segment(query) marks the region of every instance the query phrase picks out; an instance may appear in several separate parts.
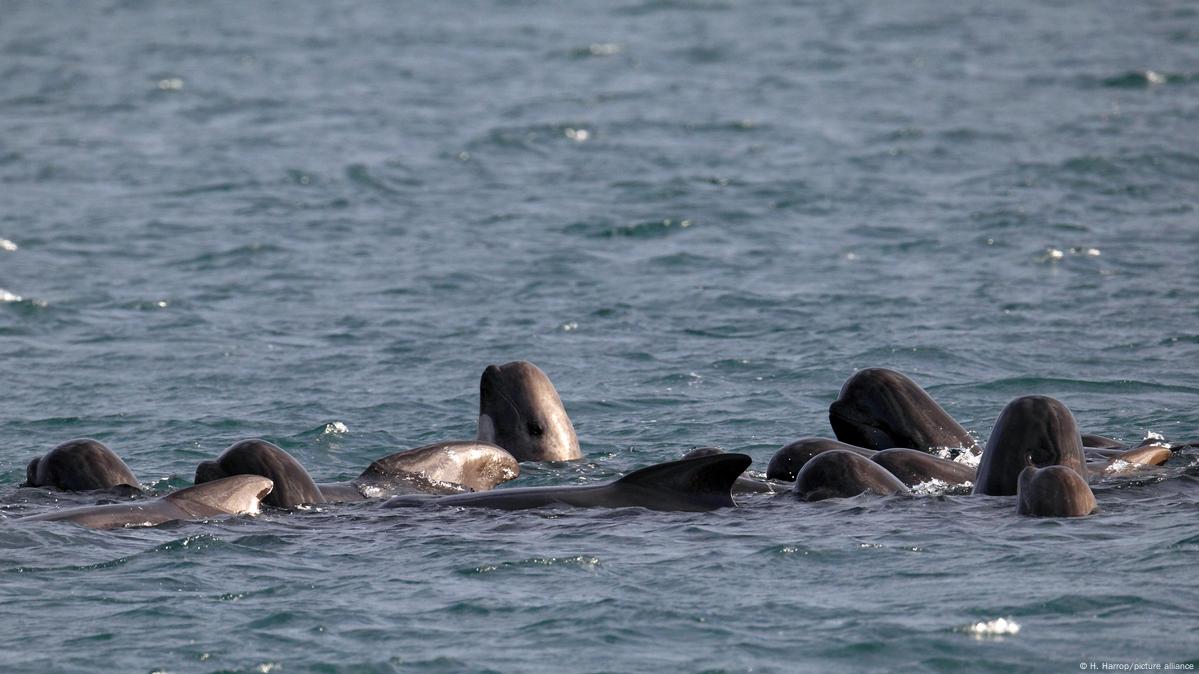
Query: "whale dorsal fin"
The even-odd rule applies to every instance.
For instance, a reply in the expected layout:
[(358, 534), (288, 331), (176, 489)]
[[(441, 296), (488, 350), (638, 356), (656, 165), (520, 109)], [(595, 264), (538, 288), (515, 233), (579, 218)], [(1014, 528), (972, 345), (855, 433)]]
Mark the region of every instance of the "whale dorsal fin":
[(261, 499), (271, 492), (274, 484), (270, 479), (255, 475), (236, 475), (196, 485), (169, 494), (164, 499), (195, 516), (210, 516), (218, 514), (258, 514)]
[(748, 455), (736, 453), (723, 453), (713, 455), (696, 457), (658, 464), (637, 470), (614, 482), (613, 486), (648, 489), (659, 493), (672, 492), (685, 499), (693, 499), (717, 507), (735, 505), (731, 495), (731, 488), (738, 477), (748, 468), (752, 461)]

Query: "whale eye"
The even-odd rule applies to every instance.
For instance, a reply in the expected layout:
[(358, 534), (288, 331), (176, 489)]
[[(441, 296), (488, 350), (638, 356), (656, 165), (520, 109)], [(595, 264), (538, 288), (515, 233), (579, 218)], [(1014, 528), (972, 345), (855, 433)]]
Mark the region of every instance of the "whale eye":
[(527, 428), (529, 435), (537, 437), (542, 436), (545, 431), (543, 425), (538, 422), (532, 421), (527, 423)]

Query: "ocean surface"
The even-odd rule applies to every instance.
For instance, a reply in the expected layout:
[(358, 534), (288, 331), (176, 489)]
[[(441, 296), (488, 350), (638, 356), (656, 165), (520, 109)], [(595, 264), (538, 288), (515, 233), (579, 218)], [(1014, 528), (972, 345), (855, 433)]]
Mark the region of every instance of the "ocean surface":
[(29, 459), (72, 437), (96, 437), (121, 454), (147, 488), (163, 493), (190, 484), (195, 466), (240, 438), (263, 437), (285, 447), (321, 481), (354, 477), (375, 457), (438, 440), (474, 437), (480, 374), (488, 364), (526, 358), (550, 374), (571, 413), (586, 456), (581, 463), (525, 466), (516, 485), (591, 484), (708, 444), (751, 455), (759, 474), (779, 446), (805, 436), (830, 436), (826, 408), (855, 369), (879, 365), (907, 372), (984, 442), (1003, 405), (1020, 394), (1050, 394), (1070, 406), (1083, 429), (1136, 442), (1152, 431), (1177, 440), (1199, 439), (1199, 4), (1177, 1), (762, 2), (642, 0), (584, 3), (467, 0), (449, 3), (5, 2), (0, 18), (0, 670), (7, 672), (1066, 672), (1112, 664), (1199, 665), (1199, 453), (1181, 453), (1164, 468), (1095, 485), (1101, 513), (1078, 521), (1017, 518), (1013, 499), (951, 495), (799, 503), (786, 495), (741, 497), (739, 508), (696, 515), (630, 509), (527, 512), (348, 506), (111, 532), (7, 520), (96, 498), (19, 488)]

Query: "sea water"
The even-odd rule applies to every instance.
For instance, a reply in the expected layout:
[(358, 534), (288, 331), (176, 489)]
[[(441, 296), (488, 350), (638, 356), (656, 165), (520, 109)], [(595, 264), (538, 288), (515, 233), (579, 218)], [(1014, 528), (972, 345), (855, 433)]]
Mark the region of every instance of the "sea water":
[(707, 444), (749, 454), (759, 475), (777, 448), (800, 437), (831, 435), (826, 408), (855, 369), (885, 365), (910, 374), (982, 441), (1013, 396), (1045, 393), (1066, 402), (1084, 430), (1136, 442), (1152, 431), (1179, 441), (1199, 436), (1199, 215), (1199, 7), (1190, 2), (756, 2), (661, 0), (568, 3), (480, 0), (446, 3), (156, 3), (6, 2), (0, 12), (0, 392), (0, 670), (174, 672), (1053, 671), (1198, 664), (1199, 454), (1184, 452), (1163, 469), (1110, 477), (1095, 487), (1100, 514), (1075, 521), (1016, 517), (1014, 500), (922, 490), (918, 498), (858, 498), (803, 504), (787, 496), (743, 496), (739, 508), (695, 515), (633, 509), (512, 512), (357, 505), (108, 532), (10, 519), (95, 499), (19, 487), (29, 459), (72, 437), (95, 437), (119, 452), (148, 489), (163, 493), (190, 484), (195, 466), (240, 438), (261, 437), (285, 447), (321, 481), (351, 478), (378, 456), (438, 440), (474, 437), (480, 375), (487, 364), (525, 358), (545, 369), (559, 389), (582, 441), (584, 461), (523, 467), (519, 485), (593, 484)]

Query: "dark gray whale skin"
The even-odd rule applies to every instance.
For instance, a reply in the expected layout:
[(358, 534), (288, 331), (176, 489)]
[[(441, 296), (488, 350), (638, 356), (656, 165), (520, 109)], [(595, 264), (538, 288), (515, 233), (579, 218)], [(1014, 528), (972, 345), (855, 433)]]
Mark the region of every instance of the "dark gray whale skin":
[(263, 502), (273, 507), (286, 508), (330, 502), (359, 501), (402, 493), (458, 493), (465, 490), (485, 490), (519, 475), (519, 463), (502, 448), (478, 441), (450, 441), (398, 452), (374, 461), (357, 479), (338, 483), (316, 483), (301, 463), (281, 448), (264, 440), (254, 439), (237, 442), (228, 448), (216, 460), (201, 462), (197, 467), (195, 480), (197, 484), (238, 474), (258, 475), (271, 479), (277, 487)]
[(237, 442), (229, 447), (215, 460), (201, 462), (197, 467), (194, 480), (197, 485), (235, 475), (258, 475), (270, 479), (275, 487), (262, 503), (279, 508), (293, 508), (300, 505), (321, 504), (327, 502), (320, 489), (301, 463), (280, 447), (261, 439), (250, 439)]
[[(769, 479), (763, 480), (753, 477), (747, 477), (743, 475), (734, 482), (732, 493), (777, 493), (791, 489), (789, 485), (776, 482)], [(687, 459), (725, 453), (722, 449), (714, 447), (699, 447), (688, 451), (682, 458)]]
[(1122, 442), (1109, 437), (1093, 434), (1081, 434), (1081, 441), (1084, 448), (1105, 449), (1125, 449), (1127, 446)]
[(271, 480), (255, 475), (239, 475), (179, 490), (160, 498), (126, 503), (74, 508), (18, 519), (17, 522), (44, 521), (66, 521), (97, 529), (108, 529), (126, 526), (151, 526), (173, 521), (207, 519), (220, 516), (256, 513), (261, 499), (269, 493), (272, 487)]
[(580, 447), (571, 421), (554, 386), (546, 374), (535, 365), (526, 361), (514, 361), (499, 366), (490, 364), (483, 373), (480, 382), (480, 405), (477, 436), (479, 441), (498, 445), (506, 450), (519, 461), (568, 461), (582, 458)]
[(934, 479), (938, 479), (950, 484), (962, 484), (974, 481), (975, 471), (970, 466), (922, 452), (906, 448), (894, 448), (877, 451), (849, 445), (838, 441), (825, 438), (806, 438), (784, 446), (772, 457), (767, 470), (768, 478), (794, 481), (796, 476), (806, 463), (819, 454), (835, 450), (852, 452), (878, 463), (910, 487)]
[(1021, 472), (1028, 466), (1041, 467), (1060, 465), (1075, 470), (1084, 481), (1087, 473), (1081, 438), (1075, 419), (1067, 407), (1059, 401), (1045, 396), (1024, 396), (1011, 401), (1003, 410), (992, 431), (979, 464), (974, 494), (1008, 496), (1017, 494)]
[(975, 456), (980, 451), (974, 438), (945, 411), (926, 391), (905, 375), (885, 368), (867, 368), (857, 372), (844, 383), (837, 399), (830, 405), (829, 418), (837, 439), (848, 444), (869, 449), (907, 448), (930, 452), (946, 448), (960, 448)]
[(820, 453), (833, 450), (843, 450), (857, 453), (868, 458), (872, 457), (876, 451), (852, 445), (836, 440), (825, 438), (816, 437), (801, 439), (786, 445), (777, 451), (772, 457), (767, 468), (767, 478), (772, 479), (794, 481), (798, 473), (809, 460)]
[(870, 459), (882, 466), (909, 487), (935, 479), (954, 485), (972, 483), (976, 477), (975, 469), (967, 465), (927, 454), (916, 450), (901, 448), (893, 448), (876, 452)]
[(26, 482), (21, 486), (36, 487), (51, 487), (64, 491), (86, 491), (125, 487), (140, 492), (140, 483), (126, 464), (110, 449), (96, 440), (84, 438), (67, 441), (57, 446), (41, 457), (32, 459), (27, 467)]
[(1043, 468), (1027, 467), (1020, 473), (1018, 482), (1017, 511), (1020, 515), (1039, 517), (1079, 517), (1088, 515), (1095, 511), (1097, 506), (1094, 496), (1085, 479), (1072, 468), (1058, 465)]
[(447, 506), (478, 507), (512, 510), (554, 507), (592, 507), (607, 508), (640, 507), (653, 510), (702, 512), (736, 505), (730, 491), (736, 480), (752, 461), (748, 455), (733, 453), (722, 453), (657, 464), (640, 469), (612, 482), (591, 486), (540, 487), (508, 489), (441, 497), (395, 497), (382, 505), (389, 508), (431, 504)]
[(844, 450), (831, 450), (817, 455), (807, 462), (797, 476), (793, 492), (797, 498), (807, 501), (814, 501), (832, 498), (850, 497), (869, 492), (879, 495), (910, 494), (908, 488), (897, 478), (880, 465), (857, 453)]

